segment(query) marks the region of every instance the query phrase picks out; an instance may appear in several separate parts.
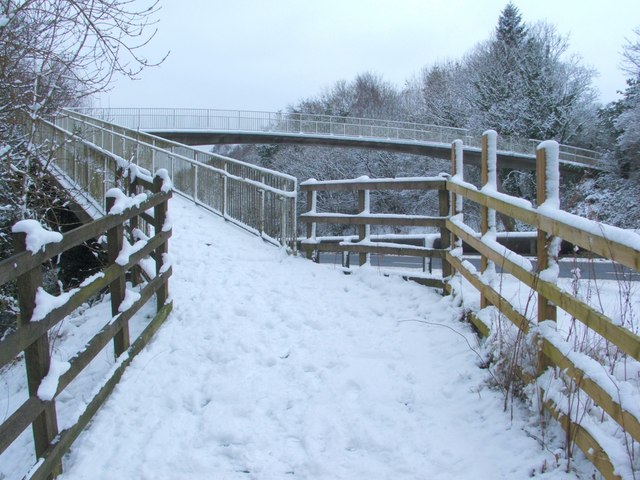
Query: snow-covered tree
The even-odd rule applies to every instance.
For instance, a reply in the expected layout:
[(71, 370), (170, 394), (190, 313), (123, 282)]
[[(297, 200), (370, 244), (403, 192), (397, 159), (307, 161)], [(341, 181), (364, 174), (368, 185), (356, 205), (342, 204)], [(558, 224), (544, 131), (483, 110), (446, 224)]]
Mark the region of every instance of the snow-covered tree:
[(395, 87), (380, 76), (370, 72), (366, 72), (356, 76), (351, 82), (341, 80), (337, 82), (330, 88), (317, 97), (304, 100), (290, 110), (295, 112), (352, 117), (389, 119), (397, 120), (400, 113), (400, 94)]
[(502, 12), (492, 40), (479, 45), (469, 58), (471, 84), (475, 87), (472, 99), (476, 129), (481, 130), (491, 127), (496, 128), (500, 134), (521, 136), (523, 132), (521, 114), (526, 108), (526, 99), (524, 95), (523, 72), (523, 56), (527, 39), (527, 30), (516, 7), (509, 3)]
[(594, 92), (591, 83), (594, 72), (582, 66), (578, 57), (565, 58), (568, 47), (568, 40), (557, 33), (555, 27), (545, 23), (539, 23), (529, 27), (523, 22), (517, 8), (510, 3), (502, 11), (493, 39), (477, 47), (469, 57), (470, 73), (475, 92), (471, 98), (475, 111), (470, 126), (478, 130), (492, 127), (501, 134), (536, 139), (555, 139), (559, 141), (576, 143), (595, 121)]
[(520, 48), (526, 39), (527, 34), (527, 30), (518, 9), (512, 3), (508, 3), (501, 13), (496, 30), (496, 38), (498, 46), (504, 49), (505, 54), (515, 51)]
[(502, 11), (491, 39), (479, 44), (461, 60), (440, 62), (425, 68), (419, 75), (408, 82), (404, 92), (405, 109), (409, 117), (418, 121), (472, 129), (477, 134), (491, 127), (503, 135), (540, 139), (555, 139), (561, 142), (592, 147), (596, 122), (595, 92), (592, 86), (593, 71), (583, 66), (579, 57), (568, 55), (568, 39), (557, 33), (556, 28), (543, 22), (527, 26), (516, 6), (509, 2)]
[(640, 76), (635, 79), (629, 79), (627, 82), (627, 87), (624, 93), (624, 97), (620, 103), (620, 115), (615, 119), (614, 124), (619, 134), (616, 145), (617, 149), (617, 155), (622, 173), (627, 177), (630, 173), (633, 167), (637, 167), (640, 163)]
[(472, 110), (472, 106), (470, 102), (471, 90), (471, 85), (468, 81), (468, 69), (462, 62), (454, 61), (444, 61), (425, 68), (415, 77), (408, 82), (404, 94), (405, 108), (407, 116), (416, 122), (463, 128), (468, 125)]

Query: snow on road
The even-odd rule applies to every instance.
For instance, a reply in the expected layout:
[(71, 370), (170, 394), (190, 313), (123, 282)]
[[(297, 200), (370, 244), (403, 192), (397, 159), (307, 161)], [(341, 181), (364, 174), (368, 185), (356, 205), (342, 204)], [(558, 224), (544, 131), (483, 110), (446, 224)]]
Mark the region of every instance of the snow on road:
[(335, 268), (292, 257), (179, 198), (172, 199), (170, 208), (175, 230), (170, 245), (175, 270), (170, 285), (175, 311), (153, 341), (134, 361), (113, 394), (66, 458), (63, 480), (128, 478), (145, 479), (459, 479), (576, 478), (554, 466), (554, 457), (527, 434), (536, 416), (516, 407), (513, 420), (503, 409), (502, 394), (485, 386), (487, 372), (477, 367), (478, 356), (469, 348), (477, 343), (469, 327), (458, 320), (461, 312), (451, 300), (417, 284), (379, 275), (375, 268), (364, 268), (349, 277)]

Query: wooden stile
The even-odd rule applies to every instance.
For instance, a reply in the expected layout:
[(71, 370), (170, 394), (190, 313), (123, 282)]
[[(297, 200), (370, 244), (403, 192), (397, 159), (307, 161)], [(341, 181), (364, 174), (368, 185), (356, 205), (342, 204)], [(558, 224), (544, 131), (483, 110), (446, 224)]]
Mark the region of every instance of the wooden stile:
[[(299, 248), (305, 251), (307, 258), (314, 258), (319, 261), (320, 252), (342, 252), (342, 266), (349, 268), (349, 252), (358, 254), (359, 265), (363, 265), (371, 254), (419, 257), (424, 259), (423, 264), (430, 258), (445, 258), (445, 253), (450, 247), (450, 233), (447, 229), (446, 221), (450, 213), (450, 197), (446, 187), (447, 181), (442, 177), (426, 178), (363, 179), (301, 183), (301, 191), (307, 194), (307, 212), (300, 215), (300, 220), (306, 224), (306, 241), (301, 241)], [(370, 190), (439, 190), (439, 215), (435, 216), (371, 213), (369, 201)], [(381, 240), (358, 243), (370, 239), (371, 225), (426, 227), (437, 227), (440, 231), (440, 248), (427, 247), (426, 238), (417, 246), (394, 243), (393, 240)], [(346, 191), (357, 192), (358, 204), (358, 214), (333, 213), (317, 213), (317, 195), (318, 191)], [(347, 237), (343, 240), (316, 238), (316, 229), (318, 223), (350, 225), (357, 226), (357, 241)], [(439, 279), (410, 277), (422, 283), (442, 288), (443, 282)], [(445, 272), (450, 271), (450, 267), (445, 260), (442, 267)]]

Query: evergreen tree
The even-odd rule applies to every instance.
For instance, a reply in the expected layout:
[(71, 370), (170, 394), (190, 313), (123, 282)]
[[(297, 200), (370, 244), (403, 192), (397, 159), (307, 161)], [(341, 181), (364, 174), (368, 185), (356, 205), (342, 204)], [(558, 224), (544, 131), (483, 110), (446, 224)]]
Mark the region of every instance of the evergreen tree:
[(505, 53), (509, 53), (518, 50), (526, 40), (527, 36), (527, 29), (522, 19), (518, 9), (510, 2), (503, 10), (499, 18), (496, 30), (496, 47), (504, 49)]
[(475, 113), (470, 126), (478, 130), (494, 128), (502, 135), (539, 139), (555, 139), (561, 142), (576, 142), (591, 124), (595, 123), (594, 93), (590, 83), (594, 72), (581, 66), (578, 58), (570, 57), (567, 61), (563, 57), (568, 47), (567, 39), (558, 35), (554, 27), (544, 23), (539, 23), (529, 27), (523, 21), (517, 8), (510, 3), (501, 12), (493, 39), (478, 47), (469, 58), (470, 72), (474, 89), (472, 103)]
[(524, 99), (520, 92), (523, 90), (522, 77), (522, 61), (521, 56), (527, 37), (527, 29), (518, 10), (513, 4), (509, 3), (503, 10), (500, 16), (493, 40), (485, 44), (484, 48), (480, 48), (472, 58), (472, 62), (474, 79), (473, 84), (475, 88), (474, 106), (479, 114), (480, 128), (497, 127), (501, 135), (520, 135), (522, 130), (518, 124), (520, 113), (526, 106)]

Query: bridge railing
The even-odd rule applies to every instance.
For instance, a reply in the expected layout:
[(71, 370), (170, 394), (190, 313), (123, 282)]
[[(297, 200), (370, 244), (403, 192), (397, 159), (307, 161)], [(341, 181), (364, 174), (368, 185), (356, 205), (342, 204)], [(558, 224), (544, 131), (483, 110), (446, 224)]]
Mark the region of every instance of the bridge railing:
[[(147, 170), (154, 171), (159, 168), (166, 168), (173, 182), (175, 191), (202, 206), (275, 244), (288, 245), (295, 249), (297, 181), (295, 177), (222, 156), (202, 151), (177, 143), (73, 111), (65, 110), (56, 120), (56, 124), (67, 132), (72, 132), (76, 138), (94, 144), (116, 156), (123, 164), (134, 163)], [(69, 164), (68, 169), (79, 168)]]
[[(445, 143), (449, 144), (457, 139), (462, 139), (466, 146), (481, 148), (481, 137), (466, 129), (410, 122), (292, 112), (272, 112), (205, 109), (143, 108), (80, 108), (71, 110), (108, 121), (128, 128), (153, 131), (170, 130), (199, 130), (284, 133), (372, 138), (380, 138), (388, 140)], [(599, 152), (566, 145), (560, 145), (560, 160), (596, 166), (600, 157)], [(540, 141), (506, 136), (500, 138), (500, 151), (528, 154)]]

